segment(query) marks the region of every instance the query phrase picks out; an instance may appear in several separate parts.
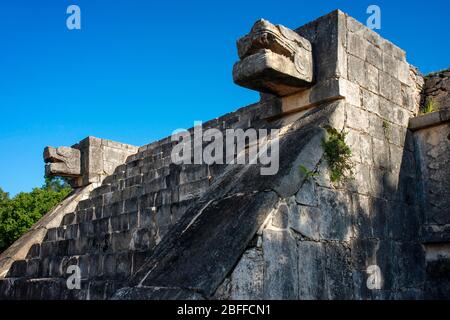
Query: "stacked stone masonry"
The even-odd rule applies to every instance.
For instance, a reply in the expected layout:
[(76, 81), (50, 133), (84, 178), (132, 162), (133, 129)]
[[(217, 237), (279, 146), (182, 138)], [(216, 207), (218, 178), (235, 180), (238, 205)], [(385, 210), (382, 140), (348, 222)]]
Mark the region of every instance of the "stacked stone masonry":
[[(341, 11), (335, 11), (295, 30), (310, 51), (303, 58), (313, 60), (313, 77), (292, 90), (292, 78), (284, 75), (272, 81), (266, 65), (255, 65), (238, 71), (245, 75), (245, 87), (267, 89), (260, 102), (205, 123), (202, 128), (230, 129), (265, 128), (280, 128), (280, 171), (274, 176), (260, 176), (259, 165), (174, 165), (170, 156), (174, 144), (169, 137), (137, 149), (100, 180), (102, 184), (91, 192), (88, 199), (79, 202), (75, 211), (65, 215), (59, 226), (48, 230), (43, 241), (32, 246), (26, 258), (14, 262), (5, 279), (0, 280), (0, 297), (7, 299), (354, 299), (399, 299), (450, 298), (449, 249), (448, 229), (450, 213), (447, 197), (441, 197), (449, 191), (449, 117), (438, 114), (439, 123), (416, 131), (411, 126), (428, 94), (443, 102), (449, 96), (443, 94), (449, 71), (423, 79), (418, 70), (407, 62), (405, 52)], [(347, 133), (346, 142), (352, 150), (353, 176), (338, 182), (331, 182), (322, 146), (328, 125)], [(67, 266), (74, 264), (81, 268), (82, 290), (67, 290)], [(380, 270), (381, 286), (371, 289), (367, 284), (368, 272), (374, 265)], [(308, 176), (298, 169), (303, 166), (315, 174)], [(245, 45), (257, 49), (257, 37)]]
[[(303, 36), (311, 41), (316, 59), (322, 56), (318, 52), (326, 42), (317, 43), (322, 26), (337, 25), (339, 37), (335, 45), (339, 59), (331, 62), (333, 68), (326, 69), (351, 83), (351, 97), (346, 97), (344, 131), (348, 132), (347, 141), (353, 152), (352, 159), (355, 165), (354, 181), (337, 186), (330, 183), (326, 165), (322, 159), (317, 169), (318, 176), (305, 183), (296, 195), (282, 201), (253, 247), (248, 249), (234, 271), (227, 279), (219, 290), (219, 297), (242, 299), (396, 299), (423, 298), (424, 254), (419, 238), (422, 214), (415, 204), (416, 191), (415, 187), (416, 175), (413, 140), (408, 128), (409, 119), (419, 113), (421, 75), (405, 61), (405, 52), (350, 17), (338, 13), (322, 18), (328, 20), (328, 24), (320, 19), (297, 30)], [(383, 279), (382, 290), (369, 290), (366, 284), (368, 266), (379, 265)], [(256, 270), (252, 276), (248, 276), (248, 270)], [(334, 52), (325, 46), (324, 51)], [(329, 23), (336, 18), (338, 23)]]
[[(60, 226), (56, 228), (49, 229), (42, 243), (33, 245), (25, 260), (15, 261), (6, 278), (20, 282), (15, 285), (15, 297), (86, 299), (105, 299), (110, 297), (132, 273), (139, 269), (145, 258), (151, 254), (153, 249), (163, 238), (170, 227), (174, 225), (190, 204), (196, 201), (212, 182), (224, 169), (225, 165), (173, 165), (171, 159), (171, 151), (175, 143), (168, 138), (139, 148), (137, 153), (128, 157), (125, 164), (118, 166), (111, 175), (104, 178), (102, 185), (91, 192), (89, 198), (80, 202), (74, 212), (65, 215)], [(261, 106), (254, 105), (205, 123), (203, 129), (215, 128), (222, 130), (233, 128), (245, 129), (261, 119)], [(66, 290), (67, 268), (72, 265), (80, 266), (82, 278), (82, 291)], [(39, 283), (35, 292), (29, 291), (33, 283)], [(47, 290), (56, 286), (64, 290)], [(89, 141), (101, 141), (91, 137)], [(11, 285), (5, 281), (2, 285)]]
[(418, 205), (423, 215), (423, 221), (421, 235), (425, 249), (426, 263), (426, 273), (425, 288), (426, 296), (442, 299), (448, 298), (450, 290), (450, 284), (448, 270), (450, 270), (450, 201), (448, 194), (450, 187), (450, 161), (449, 157), (450, 151), (450, 109), (446, 108), (421, 116), (411, 120), (410, 129), (414, 130), (415, 156), (418, 166)]

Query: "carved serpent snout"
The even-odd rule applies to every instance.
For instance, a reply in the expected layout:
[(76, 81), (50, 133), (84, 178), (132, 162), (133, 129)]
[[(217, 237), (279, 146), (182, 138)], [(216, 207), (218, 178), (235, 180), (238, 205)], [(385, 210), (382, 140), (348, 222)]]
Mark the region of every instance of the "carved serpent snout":
[(234, 66), (233, 73), (234, 81), (239, 85), (262, 92), (271, 93), (281, 96), (291, 94), (304, 89), (312, 84), (313, 78), (313, 64), (311, 43), (306, 39), (302, 37), (294, 31), (280, 25), (275, 25), (265, 20), (261, 19), (255, 23), (249, 34), (237, 40), (238, 54), (241, 60)]
[(81, 154), (80, 150), (68, 147), (60, 147), (56, 148), (50, 147), (46, 147), (44, 150), (44, 160), (46, 164), (46, 176), (78, 177), (81, 176)]

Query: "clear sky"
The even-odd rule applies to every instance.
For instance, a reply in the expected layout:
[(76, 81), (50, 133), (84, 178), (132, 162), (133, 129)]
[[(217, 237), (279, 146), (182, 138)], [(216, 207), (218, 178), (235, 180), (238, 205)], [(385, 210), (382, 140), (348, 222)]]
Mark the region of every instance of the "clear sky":
[[(450, 0), (409, 1), (375, 0), (306, 0), (284, 1), (280, 0), (200, 1), (102, 0), (0, 0), (0, 187), (13, 195), (43, 184), (44, 165), (41, 152), (45, 146), (69, 146), (90, 135), (136, 145), (142, 145), (171, 134), (174, 129), (192, 127), (195, 120), (205, 121), (257, 101), (258, 94), (232, 84), (232, 64), (237, 60), (235, 40), (249, 31), (254, 21), (260, 18), (295, 28), (338, 8), (363, 22), (367, 20), (366, 8), (371, 4), (380, 5), (382, 16), (381, 35), (406, 50), (408, 61), (417, 66), (425, 73), (450, 66), (449, 16)], [(74, 3), (81, 8), (81, 30), (68, 30), (66, 26), (66, 8)]]

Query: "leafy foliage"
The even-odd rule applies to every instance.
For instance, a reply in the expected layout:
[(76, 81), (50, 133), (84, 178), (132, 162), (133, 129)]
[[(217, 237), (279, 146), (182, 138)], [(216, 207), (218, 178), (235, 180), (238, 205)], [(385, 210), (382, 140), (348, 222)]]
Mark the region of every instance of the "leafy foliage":
[(71, 189), (64, 180), (56, 178), (57, 179), (46, 179), (44, 186), (34, 189), (28, 193), (19, 193), (14, 198), (10, 198), (8, 193), (4, 192), (0, 187), (0, 253), (4, 250), (33, 226), (40, 218), (70, 194)]
[(435, 111), (438, 110), (438, 107), (436, 102), (432, 99), (431, 99), (427, 101), (427, 103), (423, 107), (420, 112), (422, 114), (427, 114)]
[(69, 184), (65, 178), (55, 177), (51, 178), (47, 177), (45, 177), (45, 183), (43, 187), (42, 188), (49, 191), (59, 192), (65, 189), (71, 189), (70, 185)]
[(389, 123), (385, 120), (383, 120), (383, 124), (382, 125), (384, 133), (384, 135), (387, 141), (390, 142), (391, 127)]
[(345, 143), (346, 132), (339, 132), (335, 129), (331, 127), (326, 128), (328, 134), (327, 138), (322, 140), (322, 146), (324, 150), (325, 157), (327, 161), (330, 171), (330, 178), (332, 182), (337, 182), (341, 181), (344, 177), (353, 175), (352, 164), (350, 158), (352, 154), (350, 147)]
[(308, 180), (315, 178), (318, 174), (317, 172), (310, 170), (303, 165), (300, 165), (299, 168), (300, 172), (304, 175), (305, 179)]

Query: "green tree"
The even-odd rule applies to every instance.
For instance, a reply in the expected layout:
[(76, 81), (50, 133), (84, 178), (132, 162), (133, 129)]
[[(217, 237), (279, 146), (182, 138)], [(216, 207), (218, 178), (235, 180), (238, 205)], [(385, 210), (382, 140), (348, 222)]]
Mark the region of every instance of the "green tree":
[(56, 177), (48, 178), (50, 177), (45, 177), (45, 182), (42, 188), (46, 190), (51, 191), (59, 192), (65, 189), (71, 188), (69, 184), (65, 178)]
[(0, 190), (0, 206), (5, 202), (9, 200), (9, 194), (3, 191), (1, 187)]
[(45, 185), (40, 188), (36, 188), (27, 193), (23, 192), (18, 194), (13, 198), (9, 198), (9, 195), (0, 188), (0, 253), (8, 247), (16, 240), (32, 227), (40, 218), (70, 194), (71, 189), (63, 179), (46, 179)]

